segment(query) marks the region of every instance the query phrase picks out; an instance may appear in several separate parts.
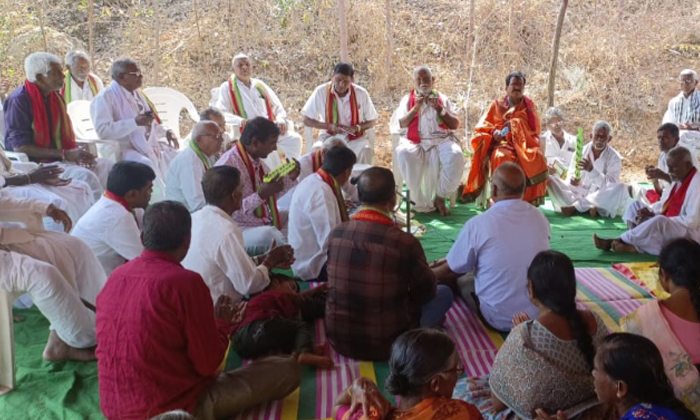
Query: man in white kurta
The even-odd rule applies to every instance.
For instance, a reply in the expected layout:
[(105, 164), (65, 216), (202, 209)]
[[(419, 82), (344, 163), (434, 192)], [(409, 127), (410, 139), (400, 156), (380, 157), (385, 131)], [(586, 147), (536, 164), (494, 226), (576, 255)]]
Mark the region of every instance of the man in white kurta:
[(621, 166), (622, 159), (618, 152), (609, 145), (611, 138), (611, 127), (607, 122), (601, 121), (595, 124), (591, 135), (592, 141), (585, 145), (582, 152), (582, 160), (576, 163), (581, 170), (581, 179), (575, 179), (575, 166), (570, 167), (566, 180), (562, 180), (558, 177), (549, 177), (548, 189), (555, 211), (559, 211), (568, 216), (578, 213), (589, 211), (593, 217), (597, 214), (607, 217), (614, 217), (623, 214), (628, 204), (632, 201), (626, 184), (620, 182)]
[(681, 91), (678, 95), (670, 100), (666, 111), (663, 118), (663, 123), (671, 122), (677, 125), (680, 130), (680, 138), (689, 144), (692, 144), (696, 149), (700, 149), (700, 93), (697, 89), (698, 79), (697, 73), (693, 70), (689, 69), (684, 69), (679, 76), (679, 80)]
[(349, 147), (356, 155), (360, 164), (373, 164), (374, 156), (374, 149), (366, 135), (366, 131), (375, 126), (379, 116), (366, 89), (354, 83), (354, 69), (349, 63), (339, 63), (334, 69), (331, 81), (317, 87), (307, 101), (302, 110), (305, 126), (319, 129), (321, 132), (313, 147), (320, 148), (325, 139), (334, 135), (339, 135), (347, 141)]
[[(243, 54), (237, 54), (232, 61), (233, 75), (217, 89), (212, 90), (212, 98), (209, 105), (217, 108), (223, 112), (227, 123), (243, 128), (247, 120), (257, 117), (265, 117), (278, 124), (281, 132), (278, 141), (278, 148), (288, 158), (298, 159), (301, 155), (302, 145), (302, 137), (295, 132), (293, 123), (287, 119), (287, 114), (279, 98), (269, 86), (260, 80), (251, 77), (253, 68), (250, 58)], [(274, 169), (275, 165), (270, 168)]]
[(242, 232), (230, 216), (241, 206), (242, 197), (241, 180), (242, 175), (237, 168), (229, 166), (218, 166), (212, 168), (205, 173), (202, 183), (207, 205), (192, 215), (192, 232), (190, 249), (197, 252), (189, 252), (182, 262), (183, 267), (199, 273), (209, 288), (213, 299), (217, 299), (221, 294), (230, 296), (236, 303), (244, 296), (263, 291), (270, 284), (270, 273), (273, 268), (288, 268), (294, 254), (291, 247), (287, 245), (272, 248), (268, 253), (255, 257), (250, 257), (246, 252)]
[(18, 199), (0, 196), (0, 219), (4, 221), (17, 221), (27, 223), (32, 229), (6, 223), (0, 225), (0, 249), (25, 255), (34, 259), (53, 265), (58, 269), (65, 280), (76, 290), (81, 298), (94, 305), (97, 296), (106, 282), (106, 277), (98, 261), (87, 246), (81, 241), (65, 233), (42, 231), (33, 225), (32, 215), (45, 215), (63, 224), (68, 231), (71, 226), (71, 222), (66, 213), (49, 203), (28, 199)]
[(84, 51), (74, 50), (67, 53), (65, 58), (66, 74), (65, 83), (61, 93), (64, 97), (66, 104), (78, 100), (84, 100), (91, 101), (98, 93), (104, 89), (103, 81), (95, 74), (91, 72), (92, 63), (88, 55)]
[[(137, 64), (132, 59), (118, 59), (112, 65), (112, 83), (99, 94), (91, 103), (91, 115), (97, 135), (102, 139), (119, 141), (121, 160), (133, 161), (149, 165), (157, 175), (154, 187), (154, 202), (163, 199), (165, 195), (165, 177), (170, 163), (177, 153), (179, 146), (173, 132), (160, 124), (157, 112), (140, 90), (142, 84), (143, 76)], [(167, 138), (168, 144), (161, 142), (161, 138)]]
[[(58, 177), (63, 173), (64, 169), (54, 165), (40, 166), (32, 162), (16, 163), (14, 166), (0, 148), (0, 176), (4, 178), (5, 184), (0, 186), (4, 188), (0, 192), (4, 196), (8, 197), (33, 199), (51, 203), (68, 214), (72, 221), (77, 222), (94, 203), (95, 199), (89, 186), (84, 182), (73, 179), (63, 179)], [(50, 218), (44, 218), (44, 225), (47, 230), (63, 231), (63, 226), (55, 222)]]
[(594, 235), (594, 241), (597, 248), (605, 250), (613, 250), (617, 252), (637, 252), (658, 255), (665, 243), (674, 239), (684, 237), (700, 242), (700, 173), (694, 165), (693, 158), (690, 152), (685, 147), (675, 147), (668, 152), (666, 159), (670, 176), (673, 182), (670, 188), (666, 188), (660, 200), (662, 204), (661, 211), (656, 212), (639, 201), (635, 201), (628, 209), (624, 218), (628, 223), (630, 229), (617, 239), (602, 239)]
[(72, 231), (72, 235), (86, 243), (100, 262), (107, 276), (124, 263), (138, 257), (143, 251), (140, 228), (144, 212), (150, 201), (155, 175), (149, 166), (135, 162), (124, 161), (116, 164), (110, 173), (107, 190), (104, 196), (85, 214)]
[(187, 146), (171, 162), (166, 180), (166, 199), (180, 202), (186, 206), (190, 212), (194, 212), (205, 206), (205, 201), (201, 183), (205, 171), (214, 166), (217, 159), (216, 155), (220, 150), (224, 140), (224, 134), (216, 123), (212, 121), (201, 121), (193, 128), (192, 139)]
[(556, 107), (550, 107), (545, 114), (544, 121), (548, 130), (540, 136), (540, 147), (546, 158), (550, 173), (550, 178), (554, 176), (564, 180), (570, 169), (574, 168), (575, 163), (574, 158), (577, 139), (574, 135), (570, 134), (563, 129), (564, 121), (564, 116), (562, 111)]
[(396, 152), (398, 166), (415, 203), (412, 208), (419, 212), (429, 212), (438, 210), (441, 215), (451, 214), (445, 204), (445, 198), (456, 192), (460, 184), (464, 167), (464, 157), (459, 142), (454, 135), (454, 131), (459, 125), (459, 120), (455, 115), (451, 101), (443, 94), (433, 89), (434, 78), (430, 69), (424, 65), (414, 69), (414, 90), (403, 98), (395, 114), (400, 128), (400, 140)]
[(317, 172), (307, 177), (298, 185), (290, 206), (288, 236), (289, 243), (295, 251), (295, 259), (292, 268), (296, 276), (306, 281), (310, 280), (327, 281), (327, 274), (324, 268), (327, 260), (328, 246), (328, 238), (332, 229), (339, 224), (348, 219), (341, 186), (348, 182), (352, 173), (353, 166), (356, 161), (356, 156), (349, 148), (341, 147), (334, 147), (325, 154), (323, 165)]

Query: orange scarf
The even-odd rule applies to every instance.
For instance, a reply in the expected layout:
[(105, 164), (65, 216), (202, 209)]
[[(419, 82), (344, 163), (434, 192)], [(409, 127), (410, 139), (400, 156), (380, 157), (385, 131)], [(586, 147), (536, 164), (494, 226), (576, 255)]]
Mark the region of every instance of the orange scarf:
[[(268, 204), (261, 204), (254, 212), (257, 218), (262, 218), (271, 217), (273, 226), (280, 230), (281, 226), (281, 223), (276, 197), (273, 195), (269, 197)], [(235, 145), (237, 152), (245, 164), (247, 171), (251, 181), (253, 191), (257, 192), (259, 188), (253, 164), (247, 152), (239, 140)], [(258, 169), (258, 175), (262, 181), (264, 175), (262, 165), (260, 165)]]
[[(29, 96), (32, 109), (33, 121), (32, 126), (34, 133), (34, 138), (36, 146), (43, 148), (51, 148), (52, 136), (55, 142), (56, 149), (61, 150), (71, 150), (76, 148), (75, 138), (71, 122), (66, 110), (66, 105), (62, 96), (56, 91), (49, 93), (48, 98), (48, 109), (46, 109), (44, 98), (42, 92), (36, 84), (29, 81), (25, 80), (24, 86)], [(49, 119), (46, 114), (50, 115), (51, 127), (49, 125)]]
[(395, 226), (395, 223), (392, 217), (387, 212), (377, 209), (373, 207), (363, 205), (351, 218), (353, 220), (367, 221), (369, 222), (382, 224), (391, 226)]
[(667, 217), (674, 217), (680, 215), (681, 210), (685, 199), (688, 188), (697, 171), (695, 167), (693, 167), (681, 184), (679, 189), (677, 182), (673, 187), (668, 199), (664, 203), (662, 209), (661, 214)]
[[(327, 88), (326, 113), (325, 121), (330, 124), (338, 124), (339, 117), (336, 94), (335, 94), (332, 83), (330, 83)], [(351, 84), (349, 89), (351, 113), (351, 127), (360, 124), (359, 109), (354, 86)], [(362, 137), (363, 133), (358, 131), (357, 133), (348, 135), (348, 140), (351, 141)]]
[(345, 205), (345, 201), (343, 196), (342, 191), (336, 180), (327, 172), (323, 169), (319, 169), (317, 172), (318, 174), (325, 183), (330, 186), (333, 192), (337, 202), (339, 209), (341, 220), (344, 222), (349, 220), (348, 213)]

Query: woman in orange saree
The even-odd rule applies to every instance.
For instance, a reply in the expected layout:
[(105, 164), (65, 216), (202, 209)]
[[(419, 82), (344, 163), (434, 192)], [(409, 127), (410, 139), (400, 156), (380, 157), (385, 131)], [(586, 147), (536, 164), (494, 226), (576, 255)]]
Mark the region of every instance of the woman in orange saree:
[(492, 103), (475, 128), (475, 134), (471, 141), (474, 152), (468, 180), (461, 193), (461, 202), (472, 202), (481, 194), (489, 174), (504, 162), (514, 162), (522, 168), (527, 178), (527, 188), (523, 199), (536, 206), (543, 204), (546, 191), (546, 183), (548, 172), (546, 161), (539, 148), (540, 120), (534, 103), (524, 93), (526, 78), (521, 72), (513, 72), (506, 77), (506, 95)]

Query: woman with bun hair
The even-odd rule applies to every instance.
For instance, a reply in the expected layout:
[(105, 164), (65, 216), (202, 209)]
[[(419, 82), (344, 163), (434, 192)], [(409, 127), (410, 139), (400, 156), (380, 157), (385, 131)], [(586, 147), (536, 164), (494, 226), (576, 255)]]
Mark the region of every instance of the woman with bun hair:
[(396, 339), (392, 346), (389, 363), (390, 373), (385, 385), (387, 391), (398, 398), (398, 407), (391, 407), (384, 399), (375, 385), (365, 378), (359, 378), (336, 399), (333, 416), (337, 420), (363, 419), (375, 420), (484, 420), (474, 405), (451, 398), (457, 380), (464, 372), (454, 341), (445, 333), (430, 329), (415, 329), (404, 333)]
[(700, 415), (700, 374), (697, 367), (700, 363), (700, 245), (690, 239), (680, 238), (669, 242), (663, 248), (659, 256), (659, 284), (670, 296), (663, 300), (653, 300), (638, 308), (636, 312), (621, 320), (621, 328), (625, 331), (647, 337), (657, 346), (662, 356), (666, 373), (678, 398), (699, 417)]

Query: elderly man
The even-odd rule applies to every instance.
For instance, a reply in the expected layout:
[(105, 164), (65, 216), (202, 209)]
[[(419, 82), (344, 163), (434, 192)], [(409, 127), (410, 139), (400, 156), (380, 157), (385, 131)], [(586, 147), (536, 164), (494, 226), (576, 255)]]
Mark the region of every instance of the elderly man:
[[(78, 221), (94, 203), (95, 199), (89, 186), (82, 181), (60, 178), (59, 176), (64, 173), (64, 169), (55, 165), (41, 166), (31, 162), (20, 163), (15, 165), (8, 159), (4, 151), (0, 148), (0, 186), (5, 187), (0, 194), (7, 197), (36, 199), (50, 203), (67, 213), (71, 220)], [(56, 223), (50, 218), (44, 218), (44, 227), (49, 230), (63, 231), (63, 227)]]
[(326, 263), (328, 250), (328, 238), (332, 229), (339, 224), (349, 220), (342, 188), (349, 181), (356, 159), (355, 154), (348, 147), (334, 147), (325, 154), (322, 167), (299, 183), (291, 202), (289, 217), (290, 217), (288, 235), (290, 245), (294, 248), (296, 257), (292, 267), (296, 276), (304, 280), (310, 280), (327, 281)]
[(693, 145), (696, 149), (700, 149), (700, 93), (697, 89), (698, 79), (697, 73), (693, 70), (689, 69), (684, 69), (679, 76), (679, 80), (681, 91), (678, 95), (670, 100), (662, 122), (666, 123), (670, 122), (676, 124), (680, 130), (680, 138), (686, 142)]
[(565, 122), (563, 112), (558, 107), (550, 107), (545, 114), (544, 121), (548, 130), (540, 136), (540, 147), (546, 159), (549, 170), (550, 178), (557, 177), (561, 179), (565, 179), (570, 171), (574, 169), (574, 157), (576, 149), (577, 137), (565, 131), (563, 127)]
[[(48, 361), (71, 360), (94, 360), (95, 332), (94, 324), (95, 320), (94, 314), (83, 305), (74, 278), (66, 278), (50, 259), (33, 258), (15, 247), (12, 242), (27, 241), (31, 244), (35, 242), (32, 234), (25, 231), (13, 229), (2, 229), (2, 246), (0, 252), (0, 289), (9, 293), (29, 293), (34, 303), (51, 324), (51, 331), (42, 356)], [(65, 214), (52, 205), (34, 200), (24, 200), (5, 198), (0, 198), (3, 214), (37, 214), (55, 218), (57, 222), (71, 222)], [(90, 252), (83, 246), (78, 245), (72, 252)], [(68, 250), (60, 251), (60, 245), (57, 249), (64, 256)], [(105, 280), (103, 275), (101, 281), (103, 285)]]
[(287, 120), (287, 114), (279, 98), (271, 88), (259, 79), (252, 78), (253, 66), (249, 57), (244, 54), (237, 54), (232, 61), (233, 75), (217, 89), (213, 90), (210, 105), (220, 109), (224, 114), (227, 123), (239, 125), (243, 129), (248, 120), (257, 117), (264, 117), (276, 123), (280, 130), (280, 136), (278, 142), (278, 148), (289, 158), (297, 159), (301, 156), (302, 144), (302, 137), (294, 131), (293, 123)]
[(436, 210), (442, 215), (450, 215), (445, 203), (445, 197), (452, 194), (459, 187), (464, 167), (464, 156), (458, 140), (454, 136), (453, 131), (459, 127), (459, 120), (456, 116), (451, 102), (445, 95), (433, 89), (434, 77), (428, 66), (420, 66), (413, 71), (414, 89), (403, 98), (395, 114), (400, 127), (400, 142), (396, 150), (399, 169), (411, 193), (411, 198), (415, 203), (414, 210), (420, 212), (430, 212)]
[(506, 95), (492, 102), (488, 109), (475, 128), (476, 133), (471, 141), (474, 152), (467, 182), (462, 192), (462, 201), (470, 202), (475, 200), (482, 192), (490, 173), (494, 171), (504, 162), (514, 162), (522, 168), (525, 174), (527, 187), (523, 199), (536, 206), (543, 203), (546, 190), (546, 182), (549, 174), (546, 161), (540, 150), (538, 137), (541, 130), (540, 122), (535, 105), (532, 100), (524, 95), (526, 78), (521, 72), (512, 72), (505, 78)]
[(34, 162), (58, 162), (65, 171), (62, 177), (83, 181), (89, 185), (96, 200), (102, 194), (109, 170), (113, 162), (103, 159), (99, 159), (77, 146), (70, 119), (66, 111), (66, 105), (59, 91), (65, 85), (60, 58), (52, 54), (40, 52), (29, 55), (25, 60), (26, 79), (24, 84), (11, 93), (4, 104), (6, 129), (5, 146), (7, 150), (25, 153)]
[(201, 121), (195, 125), (192, 134), (192, 138), (187, 147), (180, 152), (170, 164), (166, 181), (166, 198), (183, 203), (192, 213), (205, 206), (205, 201), (201, 182), (206, 171), (215, 165), (217, 156), (221, 149), (224, 139), (224, 134), (215, 121)]
[(325, 325), (329, 341), (340, 354), (362, 360), (385, 360), (389, 358), (391, 344), (401, 333), (416, 327), (435, 327), (441, 323), (453, 300), (451, 289), (444, 285), (437, 285), (435, 274), (428, 266), (424, 252), (418, 240), (396, 226), (390, 214), (396, 205), (395, 180), (392, 172), (386, 168), (372, 167), (362, 172), (357, 181), (358, 191), (362, 206), (349, 222), (337, 225), (329, 235), (327, 267), (328, 283), (328, 296), (326, 304)]
[(688, 149), (679, 146), (670, 150), (666, 156), (668, 171), (672, 184), (672, 188), (666, 188), (660, 202), (663, 203), (660, 211), (656, 212), (637, 201), (629, 207), (624, 217), (628, 224), (629, 230), (616, 239), (603, 239), (594, 234), (594, 242), (597, 248), (608, 251), (613, 250), (617, 252), (646, 253), (658, 256), (664, 244), (673, 239), (684, 237), (700, 242), (700, 174), (695, 166), (692, 155)]
[(272, 357), (256, 361), (240, 369), (221, 372), (221, 366), (225, 364), (231, 326), (243, 318), (243, 306), (233, 306), (231, 297), (223, 295), (218, 298), (215, 305), (201, 276), (182, 267), (180, 263), (188, 252), (190, 243), (191, 221), (189, 211), (181, 204), (170, 200), (151, 205), (144, 215), (143, 230), (144, 253), (115, 271), (98, 299), (96, 327), (99, 346), (97, 350), (100, 402), (105, 417), (112, 419), (145, 419), (171, 410), (182, 409), (203, 420), (228, 419), (247, 408), (269, 401), (284, 398), (299, 385), (301, 377), (300, 365), (292, 358)]
[(300, 172), (299, 162), (295, 162), (296, 166), (289, 174), (265, 181), (269, 168), (261, 161), (276, 150), (277, 142), (280, 132), (279, 127), (271, 121), (263, 117), (256, 117), (247, 123), (239, 141), (217, 161), (216, 166), (226, 165), (236, 167), (242, 175), (241, 180), (243, 199), (240, 209), (233, 213), (233, 219), (242, 230), (246, 249), (252, 255), (258, 255), (266, 252), (274, 241), (278, 244), (286, 242), (281, 230), (285, 227), (287, 215), (279, 211), (277, 200), (297, 185)]
[(571, 216), (577, 212), (589, 212), (593, 217), (599, 214), (603, 216), (612, 218), (624, 213), (631, 200), (627, 185), (620, 182), (621, 166), (621, 158), (619, 154), (609, 143), (612, 138), (610, 124), (604, 121), (599, 121), (593, 127), (591, 137), (592, 141), (585, 145), (582, 152), (582, 160), (576, 163), (581, 171), (580, 179), (575, 177), (575, 171), (573, 167), (568, 173), (566, 182), (558, 177), (551, 177), (548, 189), (555, 210), (567, 216)]
[(294, 258), (294, 250), (288, 245), (276, 246), (265, 254), (253, 258), (247, 255), (244, 245), (243, 234), (230, 216), (241, 207), (242, 197), (241, 173), (236, 168), (228, 166), (218, 166), (212, 168), (205, 173), (201, 183), (207, 205), (192, 215), (192, 232), (191, 247), (198, 251), (189, 253), (182, 263), (183, 267), (201, 274), (209, 289), (213, 299), (223, 294), (230, 296), (234, 302), (241, 301), (243, 297), (263, 291), (270, 283), (270, 275), (273, 268), (288, 269)]
[(155, 174), (149, 166), (136, 162), (123, 161), (116, 163), (109, 175), (107, 189), (104, 196), (87, 212), (74, 228), (72, 235), (80, 239), (88, 245), (101, 264), (107, 276), (124, 263), (139, 256), (143, 250), (140, 227), (144, 209), (148, 206), (151, 196)]
[(334, 67), (331, 81), (317, 87), (307, 101), (302, 110), (305, 126), (320, 129), (321, 133), (314, 147), (320, 147), (323, 141), (327, 138), (334, 135), (341, 135), (348, 143), (348, 147), (358, 156), (358, 163), (372, 164), (374, 157), (374, 151), (369, 141), (364, 135), (367, 130), (375, 126), (378, 118), (378, 114), (367, 91), (354, 83), (354, 69), (352, 65), (341, 62)]
[(66, 68), (64, 86), (61, 91), (61, 94), (64, 98), (66, 103), (76, 100), (86, 100), (91, 101), (98, 93), (104, 89), (103, 81), (91, 71), (92, 64), (89, 56), (84, 51), (74, 50), (67, 53), (65, 60), (65, 64)]
[(541, 251), (549, 249), (550, 227), (546, 217), (538, 210), (523, 200), (526, 184), (526, 178), (522, 170), (514, 163), (504, 163), (495, 170), (492, 178), (491, 197), (495, 203), (485, 212), (471, 219), (466, 223), (445, 259), (435, 265), (438, 277), (443, 279), (466, 274), (458, 280), (463, 296), (469, 305), (475, 309), (487, 326), (500, 331), (509, 331), (512, 327), (513, 315), (526, 312), (531, 318), (537, 315), (537, 310), (528, 297), (526, 271), (535, 255)]
[[(95, 98), (91, 105), (91, 116), (98, 136), (103, 139), (118, 140), (122, 160), (136, 161), (150, 166), (156, 174), (154, 197), (156, 201), (164, 196), (166, 174), (170, 163), (177, 152), (179, 145), (174, 133), (163, 126), (153, 105), (140, 90), (143, 82), (143, 75), (137, 63), (129, 58), (122, 58), (113, 62), (111, 69), (112, 83)], [(159, 141), (163, 137), (167, 138), (168, 144)]]

